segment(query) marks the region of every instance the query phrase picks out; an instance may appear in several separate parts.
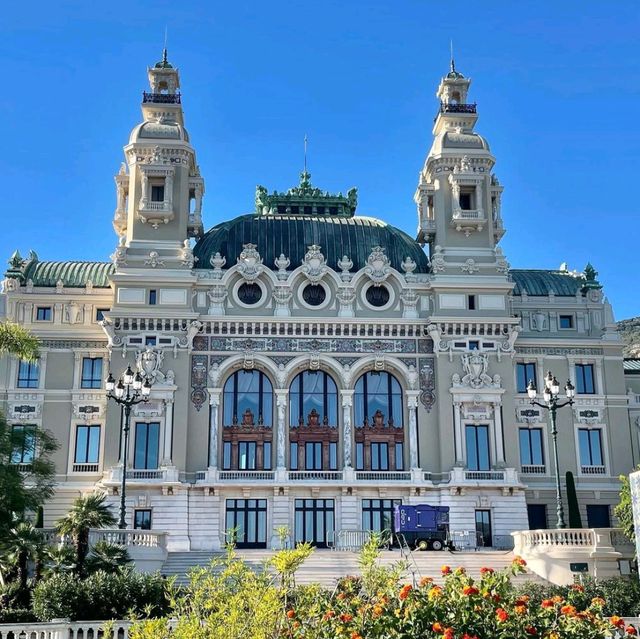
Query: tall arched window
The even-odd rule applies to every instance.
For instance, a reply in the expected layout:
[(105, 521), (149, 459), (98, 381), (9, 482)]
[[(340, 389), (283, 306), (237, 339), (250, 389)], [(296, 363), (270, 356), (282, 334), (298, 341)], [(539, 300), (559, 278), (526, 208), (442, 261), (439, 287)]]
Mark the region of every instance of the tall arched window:
[(222, 466), (223, 470), (271, 470), (272, 464), (273, 387), (266, 374), (256, 370), (241, 370), (232, 374), (225, 383), (223, 399), (223, 427)]
[(290, 385), (289, 398), (290, 432), (289, 436), (290, 446), (290, 470), (337, 470), (338, 460), (338, 406), (337, 387), (334, 381), (325, 371), (308, 371), (299, 373)]
[(403, 395), (401, 385), (394, 376), (387, 372), (370, 371), (363, 374), (356, 383), (354, 396), (356, 453), (355, 458), (356, 470), (388, 471), (404, 469)]

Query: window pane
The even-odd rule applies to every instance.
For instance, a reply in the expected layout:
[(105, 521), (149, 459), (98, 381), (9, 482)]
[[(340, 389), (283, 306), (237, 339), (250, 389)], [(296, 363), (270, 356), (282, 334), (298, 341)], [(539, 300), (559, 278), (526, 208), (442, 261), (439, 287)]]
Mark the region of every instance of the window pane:
[(389, 462), (388, 443), (380, 443), (380, 450), (379, 454), (380, 460), (380, 470), (389, 470)]
[(223, 442), (223, 469), (227, 470), (231, 468), (231, 452), (232, 446), (231, 442)]
[(476, 431), (474, 426), (466, 426), (466, 437), (467, 459), (467, 467), (471, 470), (478, 470), (478, 455), (476, 439)]
[(371, 443), (371, 470), (380, 470), (380, 465), (379, 456), (380, 458), (379, 449), (379, 443)]
[(263, 447), (263, 470), (271, 470), (271, 442), (264, 442)]
[(364, 444), (360, 442), (356, 444), (356, 470), (364, 470)]
[(544, 465), (544, 461), (542, 441), (542, 429), (530, 429), (531, 449), (531, 463), (535, 465)]
[(589, 440), (589, 431), (586, 429), (579, 429), (579, 440), (580, 458), (580, 462), (582, 466), (587, 466), (591, 465), (590, 443)]
[(403, 443), (395, 443), (395, 464), (396, 470), (404, 470), (403, 453)]
[(134, 448), (134, 468), (139, 469), (144, 469), (145, 467), (146, 448), (147, 430), (147, 423), (137, 423), (136, 426)]
[(337, 470), (337, 443), (332, 441), (329, 445), (329, 466), (330, 470)]
[(148, 449), (147, 458), (147, 468), (154, 469), (158, 468), (159, 444), (159, 431), (160, 427), (159, 423), (149, 423), (149, 430)]
[(604, 465), (603, 460), (601, 446), (601, 438), (599, 429), (594, 429), (589, 432), (591, 447), (591, 465)]
[(86, 455), (89, 431), (88, 426), (78, 426), (76, 432), (76, 445), (74, 459), (74, 463), (87, 463), (87, 455)]
[(293, 441), (290, 445), (290, 470), (298, 470), (298, 444)]

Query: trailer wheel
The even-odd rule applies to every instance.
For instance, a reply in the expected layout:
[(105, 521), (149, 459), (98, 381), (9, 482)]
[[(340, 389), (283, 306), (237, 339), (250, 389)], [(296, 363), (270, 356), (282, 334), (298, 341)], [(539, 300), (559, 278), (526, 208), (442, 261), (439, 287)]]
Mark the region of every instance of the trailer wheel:
[(434, 539), (431, 544), (432, 549), (435, 551), (439, 551), (443, 549), (443, 544), (441, 540), (435, 539)]
[(429, 546), (428, 542), (425, 540), (419, 540), (416, 544), (416, 549), (420, 551), (424, 551), (428, 550)]

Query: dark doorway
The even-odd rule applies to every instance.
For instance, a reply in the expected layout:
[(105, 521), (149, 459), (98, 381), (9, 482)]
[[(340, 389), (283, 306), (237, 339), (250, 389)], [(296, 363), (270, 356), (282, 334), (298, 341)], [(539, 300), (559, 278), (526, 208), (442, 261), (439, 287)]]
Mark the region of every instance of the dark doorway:
[(492, 547), (493, 543), (492, 542), (491, 515), (490, 510), (475, 510), (475, 516), (476, 528), (478, 543), (485, 547)]
[(226, 504), (226, 528), (227, 533), (235, 529), (235, 543), (238, 548), (267, 548), (266, 534), (267, 504), (267, 499), (227, 499)]
[(326, 548), (333, 539), (335, 522), (334, 505), (334, 499), (295, 499), (295, 543), (308, 542), (319, 548)]
[(548, 528), (547, 517), (547, 509), (545, 504), (528, 504), (527, 506), (529, 529), (532, 530), (544, 529)]

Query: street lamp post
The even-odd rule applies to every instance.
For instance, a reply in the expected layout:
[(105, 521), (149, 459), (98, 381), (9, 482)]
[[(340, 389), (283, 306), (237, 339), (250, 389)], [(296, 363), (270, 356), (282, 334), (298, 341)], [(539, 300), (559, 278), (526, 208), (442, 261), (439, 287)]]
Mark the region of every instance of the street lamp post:
[(556, 416), (557, 410), (565, 406), (569, 406), (573, 405), (573, 399), (575, 395), (575, 388), (568, 379), (564, 388), (567, 400), (563, 402), (559, 401), (560, 386), (558, 381), (554, 375), (549, 371), (545, 379), (543, 394), (544, 403), (536, 401), (537, 389), (532, 379), (527, 386), (527, 392), (532, 404), (547, 410), (550, 417), (551, 431), (554, 453), (555, 469), (556, 491), (557, 519), (556, 528), (561, 529), (566, 528), (562, 501), (557, 442), (557, 429)]
[(126, 511), (126, 481), (128, 446), (128, 439), (130, 427), (130, 420), (131, 410), (134, 405), (148, 401), (151, 389), (151, 384), (148, 378), (143, 380), (139, 372), (134, 373), (129, 364), (117, 383), (110, 372), (105, 384), (108, 399), (112, 399), (124, 410), (124, 423), (121, 418), (121, 427), (123, 434), (123, 444), (124, 448), (122, 454), (123, 461), (122, 470), (120, 507), (118, 529), (126, 529), (125, 515)]

